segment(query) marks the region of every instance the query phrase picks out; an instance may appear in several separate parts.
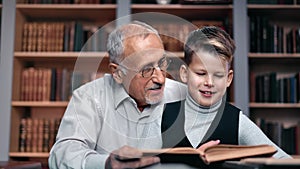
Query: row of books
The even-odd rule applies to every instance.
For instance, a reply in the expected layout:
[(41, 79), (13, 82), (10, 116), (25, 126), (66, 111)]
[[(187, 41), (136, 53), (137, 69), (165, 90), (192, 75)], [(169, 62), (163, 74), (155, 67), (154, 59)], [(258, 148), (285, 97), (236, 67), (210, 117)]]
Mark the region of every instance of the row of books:
[[(104, 43), (100, 44), (106, 37), (96, 37), (91, 38), (98, 29), (99, 27), (94, 25), (90, 25), (86, 24), (86, 25), (79, 21), (72, 21), (68, 22), (28, 22), (24, 23), (23, 28), (22, 51), (35, 52), (42, 52), (59, 51), (57, 52), (66, 51), (81, 51), (82, 47), (83, 47), (85, 42), (87, 42), (90, 37), (92, 42), (86, 43), (89, 44), (94, 43), (93, 46), (87, 46), (85, 50), (90, 51), (104, 51), (105, 49)], [(96, 42), (92, 40), (99, 40)], [(98, 34), (100, 36), (103, 34)]]
[(176, 23), (172, 23), (156, 24), (152, 25), (160, 34), (166, 50), (169, 51), (183, 51), (183, 44), (185, 41), (189, 33), (196, 28), (200, 28), (204, 26), (215, 26), (223, 28), (221, 29), (226, 29), (225, 21), (219, 20), (195, 20), (190, 23), (192, 23), (192, 27), (191, 24), (185, 24), (181, 23), (181, 24)]
[[(28, 22), (24, 23), (23, 30), (22, 47), (22, 51), (29, 52), (43, 52), (56, 51), (60, 52), (65, 51), (106, 51), (106, 43), (110, 28), (106, 28), (100, 29), (100, 26), (93, 25), (90, 23), (85, 23), (78, 21), (71, 21), (69, 22)], [(189, 24), (167, 23), (162, 24), (154, 24), (153, 27), (155, 27), (161, 35), (166, 50), (171, 51), (183, 51), (183, 44), (188, 34), (196, 27), (193, 27)], [(212, 20), (198, 20), (191, 23), (198, 27), (214, 25), (225, 29), (224, 21)]]
[(250, 16), (250, 44), (250, 52), (259, 52), (282, 53), (300, 53), (300, 26), (286, 25), (282, 24), (273, 22), (266, 16), (257, 16), (253, 15), (255, 16)]
[(268, 137), (270, 139), (280, 147), (286, 152), (291, 155), (300, 154), (300, 124), (296, 124), (288, 126), (285, 126), (283, 123), (274, 121), (268, 121), (262, 118), (258, 118), (256, 122), (257, 124)]
[(249, 75), (251, 76), (250, 82), (252, 87), (251, 88), (250, 101), (253, 102), (258, 102), (281, 103), (298, 103), (300, 100), (300, 73), (285, 73), (269, 72), (271, 73), (259, 74), (256, 75), (254, 74)]
[(55, 142), (55, 140), (60, 123), (60, 119), (46, 119), (26, 118), (22, 118), (19, 125), (19, 152), (49, 152), (51, 148)]
[(21, 101), (67, 101), (71, 98), (72, 91), (84, 84), (99, 77), (103, 76), (103, 73), (78, 72), (73, 72), (65, 68), (40, 68), (30, 67), (23, 70), (21, 80), (22, 83), (21, 88)]

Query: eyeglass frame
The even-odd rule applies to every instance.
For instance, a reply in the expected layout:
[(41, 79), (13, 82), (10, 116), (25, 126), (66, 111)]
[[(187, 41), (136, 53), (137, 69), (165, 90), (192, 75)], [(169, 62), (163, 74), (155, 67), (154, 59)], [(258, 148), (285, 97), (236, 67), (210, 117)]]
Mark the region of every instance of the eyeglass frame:
[[(128, 70), (130, 70), (136, 73), (141, 74), (143, 78), (147, 78), (152, 76), (154, 72), (155, 69), (159, 69), (161, 71), (167, 72), (166, 71), (172, 61), (171, 59), (170, 59), (166, 56), (163, 57), (163, 58), (158, 61), (162, 63), (158, 63), (158, 65), (156, 66), (145, 67), (140, 70), (136, 70), (136, 69), (129, 68), (121, 64), (118, 64), (118, 66), (122, 67)], [(161, 68), (161, 65), (165, 60), (166, 62), (165, 68)], [(145, 72), (146, 70), (148, 71), (149, 69), (149, 75), (147, 76), (145, 76)], [(146, 74), (148, 73), (147, 71)]]

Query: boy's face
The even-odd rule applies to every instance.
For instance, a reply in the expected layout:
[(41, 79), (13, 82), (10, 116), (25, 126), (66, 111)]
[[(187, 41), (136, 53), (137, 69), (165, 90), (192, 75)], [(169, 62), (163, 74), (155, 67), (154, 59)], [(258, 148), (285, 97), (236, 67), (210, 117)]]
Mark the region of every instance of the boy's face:
[(218, 56), (214, 56), (208, 53), (202, 52), (201, 56), (193, 55), (192, 60), (188, 68), (182, 66), (180, 71), (181, 77), (183, 82), (187, 83), (189, 93), (194, 100), (199, 104), (207, 107), (212, 105), (218, 102), (223, 96), (226, 92), (227, 87), (229, 87), (231, 83), (233, 76), (233, 71), (228, 69), (228, 63), (226, 60), (222, 59)]

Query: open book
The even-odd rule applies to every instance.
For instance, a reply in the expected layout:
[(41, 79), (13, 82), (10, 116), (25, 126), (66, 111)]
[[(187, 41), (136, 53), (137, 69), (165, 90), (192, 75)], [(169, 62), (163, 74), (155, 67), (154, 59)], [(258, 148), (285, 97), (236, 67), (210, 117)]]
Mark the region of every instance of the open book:
[[(215, 162), (228, 160), (239, 159), (247, 157), (252, 157), (256, 156), (263, 157), (268, 157), (273, 155), (277, 151), (275, 147), (270, 145), (254, 145), (250, 146), (240, 145), (236, 145), (221, 144), (208, 148), (202, 152), (194, 148), (188, 147), (183, 147), (171, 148), (152, 150), (142, 150), (144, 156), (159, 156), (162, 160), (160, 161), (173, 162), (194, 163), (199, 159), (206, 164), (209, 164)], [(205, 155), (199, 155), (203, 153)]]

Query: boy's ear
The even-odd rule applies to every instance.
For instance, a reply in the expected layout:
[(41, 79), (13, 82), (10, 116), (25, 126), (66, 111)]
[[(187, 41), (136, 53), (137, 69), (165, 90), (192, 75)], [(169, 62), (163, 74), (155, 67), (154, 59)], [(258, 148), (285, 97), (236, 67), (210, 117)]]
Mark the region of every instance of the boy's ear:
[(109, 63), (109, 68), (114, 79), (117, 83), (121, 84), (123, 81), (123, 77), (122, 79), (123, 75), (123, 72), (121, 70), (117, 69), (118, 65), (114, 63)]
[(187, 83), (188, 79), (187, 75), (188, 77), (188, 70), (186, 69), (188, 69), (186, 65), (181, 65), (179, 72), (180, 70), (179, 74), (180, 72), (180, 78), (182, 82)]
[(230, 86), (233, 79), (233, 70), (229, 70), (227, 81), (227, 87), (229, 87)]

